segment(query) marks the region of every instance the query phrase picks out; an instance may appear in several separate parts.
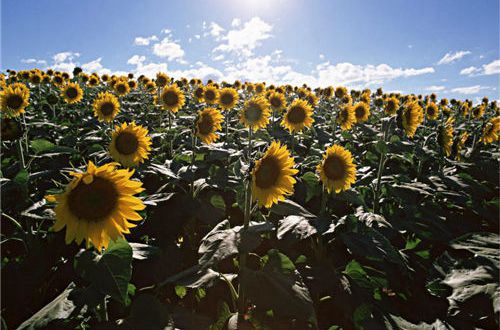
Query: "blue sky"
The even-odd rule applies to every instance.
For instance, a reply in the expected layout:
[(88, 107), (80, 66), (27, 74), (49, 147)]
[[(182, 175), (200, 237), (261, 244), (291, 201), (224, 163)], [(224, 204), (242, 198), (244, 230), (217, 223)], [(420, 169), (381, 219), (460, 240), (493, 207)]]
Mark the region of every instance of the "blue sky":
[(348, 1), (265, 0), (161, 1), (92, 0), (82, 1), (58, 0), (2, 0), (1, 5), (1, 70), (51, 67), (62, 70), (69, 70), (78, 65), (89, 71), (106, 72), (132, 72), (150, 75), (161, 70), (175, 76), (197, 77), (231, 81), (235, 79), (297, 84), (345, 86), (356, 88), (381, 86), (387, 91), (400, 91), (406, 93), (437, 93), (440, 97), (477, 99), (485, 95), (499, 100), (499, 1), (420, 0)]

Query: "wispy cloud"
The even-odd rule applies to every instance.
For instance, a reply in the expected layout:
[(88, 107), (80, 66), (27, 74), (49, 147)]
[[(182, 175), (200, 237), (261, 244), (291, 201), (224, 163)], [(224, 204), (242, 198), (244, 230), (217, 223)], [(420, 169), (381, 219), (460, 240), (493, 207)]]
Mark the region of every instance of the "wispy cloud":
[(476, 67), (472, 66), (465, 68), (460, 71), (460, 75), (474, 76), (483, 75), (489, 75), (500, 74), (500, 60), (495, 60), (487, 64), (482, 65), (481, 68)]
[(489, 89), (491, 89), (491, 87), (478, 85), (474, 85), (474, 86), (463, 87), (459, 87), (451, 89), (451, 92), (468, 95), (477, 94), (482, 90)]
[(155, 35), (151, 35), (153, 36), (145, 37), (136, 37), (134, 40), (134, 45), (141, 46), (147, 46), (153, 41), (158, 41), (158, 37)]
[(471, 52), (467, 50), (468, 51), (460, 50), (462, 51), (450, 52), (446, 53), (437, 63), (439, 65), (446, 64), (450, 64), (454, 62), (459, 60), (465, 56), (469, 54), (471, 54)]
[(430, 85), (432, 86), (425, 87), (424, 90), (427, 91), (432, 92), (436, 92), (445, 90), (445, 86), (439, 85)]

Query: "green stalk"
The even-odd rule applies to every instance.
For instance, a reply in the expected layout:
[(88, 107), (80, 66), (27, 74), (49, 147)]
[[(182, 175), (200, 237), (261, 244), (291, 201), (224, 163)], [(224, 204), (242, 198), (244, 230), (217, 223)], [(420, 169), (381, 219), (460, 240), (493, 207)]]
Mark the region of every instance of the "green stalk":
[(17, 144), (17, 150), (18, 156), (21, 162), (23, 170), (24, 169), (26, 169), (26, 164), (24, 156), (23, 148), (23, 144), (21, 139), (18, 139)]
[[(379, 212), (379, 201), (381, 186), (381, 178), (385, 164), (386, 159), (386, 155), (384, 151), (380, 154), (380, 158), (378, 168), (376, 186), (374, 194), (374, 199), (373, 210), (374, 214)], [(382, 141), (386, 142), (389, 130), (392, 122), (392, 117), (387, 124), (386, 130), (385, 128), (382, 138)]]

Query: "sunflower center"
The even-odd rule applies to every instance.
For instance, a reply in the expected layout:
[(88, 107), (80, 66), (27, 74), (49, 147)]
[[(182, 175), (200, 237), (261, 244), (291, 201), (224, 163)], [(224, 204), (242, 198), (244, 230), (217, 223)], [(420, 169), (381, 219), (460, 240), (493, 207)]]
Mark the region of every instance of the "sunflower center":
[(326, 159), (323, 166), (325, 174), (329, 179), (334, 180), (338, 180), (342, 178), (344, 176), (345, 172), (345, 164), (343, 160), (339, 157), (334, 155), (327, 158)]
[(215, 96), (215, 92), (211, 90), (207, 90), (206, 92), (205, 90), (205, 98), (210, 101), (214, 100), (216, 95)]
[(174, 106), (178, 103), (179, 99), (178, 95), (173, 91), (167, 91), (163, 94), (162, 98), (163, 102), (168, 106)]
[(278, 163), (276, 159), (272, 158), (266, 158), (261, 161), (259, 168), (255, 171), (255, 180), (256, 186), (263, 189), (268, 188), (274, 185), (277, 181), (279, 177), (280, 173), (280, 168)]
[(278, 97), (274, 97), (272, 98), (271, 98), (270, 102), (273, 107), (277, 107), (276, 108), (281, 106), (281, 101)]
[(292, 123), (301, 123), (305, 121), (306, 115), (305, 111), (302, 107), (298, 106), (295, 106), (290, 109), (287, 118), (288, 116), (288, 121), (290, 121)]
[(137, 150), (139, 143), (139, 142), (137, 138), (134, 134), (127, 132), (121, 132), (117, 137), (115, 141), (115, 145), (117, 150), (120, 154), (128, 155), (133, 154)]
[(105, 116), (109, 116), (110, 115), (114, 112), (115, 108), (114, 104), (110, 102), (106, 102), (102, 104), (100, 109), (101, 113)]
[(119, 86), (118, 84), (116, 88), (118, 92), (118, 93), (122, 94), (126, 92), (126, 88), (125, 85), (121, 84), (119, 84)]
[(223, 93), (220, 98), (221, 104), (226, 105), (230, 105), (234, 100), (234, 98), (232, 94), (228, 93)]
[(66, 91), (66, 96), (71, 99), (75, 99), (78, 95), (78, 93), (77, 89), (73, 87), (69, 87)]
[(198, 123), (197, 127), (200, 134), (205, 135), (206, 135), (212, 132), (213, 130), (213, 119), (208, 115), (203, 115)]
[(355, 112), (356, 117), (359, 118), (363, 118), (365, 114), (365, 109), (363, 107), (359, 106), (360, 107), (356, 107)]
[(167, 82), (166, 78), (162, 76), (161, 76), (157, 78), (157, 84), (160, 86), (165, 86)]
[(262, 109), (256, 104), (250, 104), (245, 112), (245, 118), (250, 122), (256, 122), (259, 120), (260, 120), (262, 113)]
[(427, 111), (427, 113), (431, 116), (433, 116), (435, 113), (435, 111), (433, 107), (429, 107)]
[(115, 208), (118, 202), (118, 193), (113, 183), (103, 178), (98, 177), (94, 177), (92, 182), (89, 184), (84, 183), (82, 179), (77, 186), (68, 194), (68, 205), (71, 213), (79, 219), (91, 222), (99, 222), (105, 220), (112, 212)]
[(7, 99), (7, 107), (13, 109), (18, 110), (22, 105), (24, 100), (23, 100), (22, 96), (21, 96), (17, 94), (11, 94)]
[(202, 98), (203, 94), (203, 89), (201, 88), (197, 88), (195, 91), (195, 96), (198, 98)]

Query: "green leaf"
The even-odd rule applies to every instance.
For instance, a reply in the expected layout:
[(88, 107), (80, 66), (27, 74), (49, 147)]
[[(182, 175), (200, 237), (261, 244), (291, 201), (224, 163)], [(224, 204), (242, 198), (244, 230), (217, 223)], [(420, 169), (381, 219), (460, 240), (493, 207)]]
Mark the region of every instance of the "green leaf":
[(307, 189), (306, 192), (306, 202), (309, 202), (312, 198), (321, 193), (321, 186), (319, 183), (315, 173), (313, 172), (306, 172), (302, 177), (301, 176), (302, 180), (305, 184)]
[(228, 305), (226, 302), (222, 302), (219, 306), (218, 311), (218, 317), (216, 322), (210, 326), (210, 330), (223, 330), (225, 329), (225, 325), (227, 321), (231, 316), (232, 314)]
[(47, 140), (43, 139), (37, 139), (30, 142), (31, 147), (34, 151), (34, 152), (38, 154), (41, 153), (46, 152), (54, 148), (55, 146), (56, 145)]
[(182, 299), (183, 298), (184, 298), (187, 293), (187, 291), (186, 287), (178, 285), (176, 286), (175, 287), (175, 292), (178, 297)]

